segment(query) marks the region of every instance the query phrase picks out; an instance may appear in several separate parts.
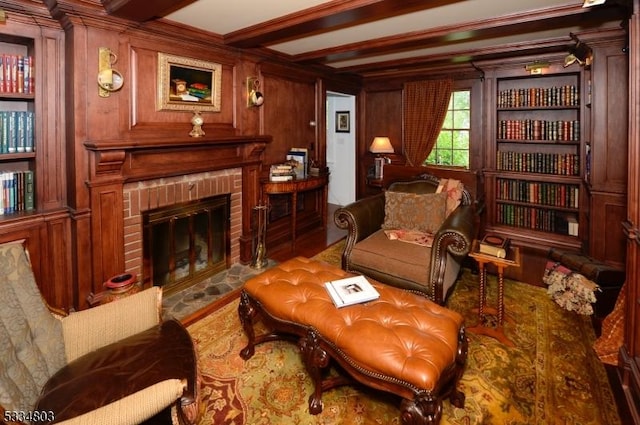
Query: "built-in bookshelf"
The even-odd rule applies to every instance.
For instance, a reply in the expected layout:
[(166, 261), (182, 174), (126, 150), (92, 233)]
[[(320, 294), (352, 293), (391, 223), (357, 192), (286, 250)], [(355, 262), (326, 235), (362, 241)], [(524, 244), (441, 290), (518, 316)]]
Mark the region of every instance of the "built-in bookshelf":
[(491, 151), (494, 158), (486, 173), (489, 202), (487, 230), (504, 234), (516, 240), (545, 243), (551, 245), (579, 247), (585, 229), (581, 226), (583, 189), (583, 118), (580, 71), (566, 71), (559, 67), (552, 66), (549, 73), (541, 75), (528, 75), (521, 71), (511, 70), (502, 74), (496, 73), (492, 113), (495, 124), (491, 138), (494, 144)]
[(0, 34), (0, 195), (0, 216), (5, 217), (35, 210), (35, 188), (36, 152), (37, 146), (35, 134), (35, 88), (34, 39)]

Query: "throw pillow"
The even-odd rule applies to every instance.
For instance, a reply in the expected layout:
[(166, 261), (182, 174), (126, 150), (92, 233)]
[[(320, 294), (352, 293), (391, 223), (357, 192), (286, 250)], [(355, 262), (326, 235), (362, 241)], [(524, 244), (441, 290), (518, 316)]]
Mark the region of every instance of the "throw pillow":
[(447, 198), (446, 217), (452, 212), (460, 205), (462, 197), (464, 186), (460, 180), (454, 179), (444, 179), (444, 178), (440, 180), (436, 193), (440, 193), (443, 192), (447, 194)]
[(415, 230), (422, 232), (433, 233), (437, 232), (446, 217), (445, 217), (447, 193), (435, 193), (421, 194), (389, 191), (385, 191), (385, 219), (382, 228), (388, 230), (394, 229)]

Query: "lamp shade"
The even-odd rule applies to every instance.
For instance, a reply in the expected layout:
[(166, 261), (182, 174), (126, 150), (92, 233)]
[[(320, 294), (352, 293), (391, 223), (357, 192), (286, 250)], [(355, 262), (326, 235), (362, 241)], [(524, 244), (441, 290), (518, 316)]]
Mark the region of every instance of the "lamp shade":
[(388, 137), (375, 137), (371, 145), (370, 146), (369, 151), (373, 153), (393, 153), (394, 151), (393, 146), (392, 146)]

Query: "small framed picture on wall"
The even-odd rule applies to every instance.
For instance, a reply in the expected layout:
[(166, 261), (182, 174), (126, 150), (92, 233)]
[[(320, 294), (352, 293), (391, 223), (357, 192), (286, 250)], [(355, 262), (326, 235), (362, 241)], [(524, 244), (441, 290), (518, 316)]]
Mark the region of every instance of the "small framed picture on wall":
[(350, 111), (336, 111), (336, 132), (349, 133), (350, 131)]

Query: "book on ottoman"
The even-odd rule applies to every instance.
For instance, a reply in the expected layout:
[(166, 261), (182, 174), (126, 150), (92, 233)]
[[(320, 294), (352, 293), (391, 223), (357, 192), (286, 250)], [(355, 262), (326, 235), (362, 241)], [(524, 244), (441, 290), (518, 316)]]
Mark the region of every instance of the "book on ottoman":
[(346, 306), (365, 302), (377, 299), (380, 296), (376, 289), (367, 281), (365, 277), (360, 275), (333, 281), (325, 282), (325, 286), (333, 302), (338, 308)]

